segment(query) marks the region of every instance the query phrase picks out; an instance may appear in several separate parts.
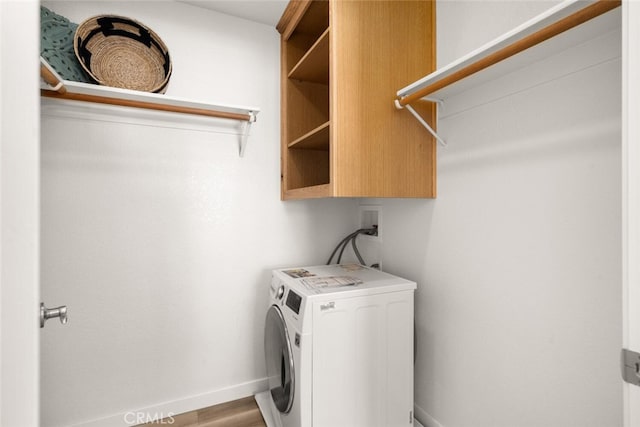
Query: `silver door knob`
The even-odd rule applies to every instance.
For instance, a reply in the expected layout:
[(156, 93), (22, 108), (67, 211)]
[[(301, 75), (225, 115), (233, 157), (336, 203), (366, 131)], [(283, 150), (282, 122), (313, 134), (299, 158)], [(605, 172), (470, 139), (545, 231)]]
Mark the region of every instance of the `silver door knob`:
[(40, 308), (40, 327), (43, 328), (47, 319), (54, 318), (59, 318), (62, 324), (66, 324), (68, 320), (67, 315), (67, 306), (62, 306), (58, 307), (49, 309), (44, 306), (44, 303), (41, 303)]

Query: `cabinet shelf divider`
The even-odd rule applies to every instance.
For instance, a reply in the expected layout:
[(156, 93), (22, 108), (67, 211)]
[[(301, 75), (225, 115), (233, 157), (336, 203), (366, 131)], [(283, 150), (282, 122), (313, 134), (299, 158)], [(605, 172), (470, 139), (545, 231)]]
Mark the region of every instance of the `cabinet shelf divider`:
[(287, 145), (288, 148), (304, 149), (329, 150), (329, 139), (330, 121), (327, 121), (304, 135), (296, 139)]
[(288, 78), (324, 84), (328, 84), (329, 80), (329, 71), (328, 67), (329, 55), (329, 28), (327, 28), (314, 44), (308, 50), (288, 74)]

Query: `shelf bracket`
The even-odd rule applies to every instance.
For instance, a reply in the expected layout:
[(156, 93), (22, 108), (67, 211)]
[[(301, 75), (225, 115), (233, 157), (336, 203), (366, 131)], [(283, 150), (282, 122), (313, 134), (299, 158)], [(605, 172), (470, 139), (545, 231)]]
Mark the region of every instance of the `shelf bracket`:
[[(418, 121), (422, 126), (426, 128), (433, 137), (444, 147), (448, 144), (433, 130), (433, 129), (420, 115), (415, 109), (408, 104), (402, 105), (398, 99), (394, 101), (396, 109), (401, 109), (406, 108)], [(442, 102), (442, 100), (431, 99), (425, 98), (426, 101), (433, 102), (437, 103), (439, 106)]]
[(240, 137), (239, 146), (239, 156), (243, 158), (252, 123), (256, 121), (256, 117), (254, 112), (250, 110), (249, 114), (250, 118), (246, 121), (243, 121), (242, 126)]

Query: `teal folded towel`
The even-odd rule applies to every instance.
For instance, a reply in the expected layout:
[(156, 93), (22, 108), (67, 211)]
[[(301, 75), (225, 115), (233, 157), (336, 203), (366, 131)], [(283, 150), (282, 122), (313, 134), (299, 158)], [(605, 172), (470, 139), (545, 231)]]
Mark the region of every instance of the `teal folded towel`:
[(41, 45), (40, 47), (41, 55), (63, 79), (73, 81), (93, 83), (92, 79), (86, 74), (75, 55), (73, 44), (75, 31), (78, 25), (46, 8), (41, 5)]

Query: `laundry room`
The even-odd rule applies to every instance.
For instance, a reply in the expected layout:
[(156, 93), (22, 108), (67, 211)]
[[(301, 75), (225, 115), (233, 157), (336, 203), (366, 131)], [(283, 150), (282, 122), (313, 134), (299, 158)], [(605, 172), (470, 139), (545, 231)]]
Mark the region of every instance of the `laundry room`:
[[(282, 86), (281, 32), (277, 29), (286, 1), (30, 1), (24, 24), (37, 31), (41, 6), (77, 24), (102, 13), (129, 17), (148, 26), (163, 39), (171, 56), (172, 72), (163, 96), (230, 106), (251, 106), (251, 122), (37, 96), (39, 115), (39, 300), (49, 307), (67, 306), (67, 324), (51, 319), (38, 332), (39, 424), (46, 427), (126, 426), (155, 421), (252, 396), (269, 388), (265, 355), (265, 325), (274, 270), (323, 265), (340, 242), (361, 227), (377, 229), (347, 241), (340, 263), (372, 266), (417, 284), (413, 298), (413, 405), (407, 425), (430, 427), (623, 427), (625, 400), (620, 373), (620, 351), (623, 347), (623, 98), (622, 7), (615, 7), (593, 20), (599, 32), (543, 55), (415, 110), (433, 127), (425, 130), (412, 110), (392, 108), (396, 93), (438, 68), (453, 62), (553, 9), (576, 1), (507, 1), (437, 0), (432, 20), (423, 23), (434, 36), (434, 64), (388, 92), (389, 114), (421, 132), (395, 143), (433, 152), (432, 169), (414, 161), (364, 170), (361, 174), (373, 182), (395, 168), (432, 175), (433, 196), (405, 195), (405, 188), (419, 188), (422, 177), (379, 196), (351, 196), (347, 184), (335, 184), (332, 194), (312, 193), (325, 184), (289, 190), (286, 173), (297, 173), (295, 161), (322, 163), (337, 177), (346, 163), (359, 170), (353, 158), (319, 160), (317, 149), (280, 152), (284, 109)], [(379, 61), (400, 73), (421, 61), (420, 41), (408, 38), (392, 61)], [(337, 134), (376, 113), (365, 111), (331, 118), (331, 130)], [(4, 61), (13, 48), (7, 30), (0, 29)], [(370, 132), (386, 132), (384, 124), (374, 123)], [(41, 89), (41, 79), (21, 83)], [(5, 22), (10, 6), (4, 5), (0, 17)], [(356, 85), (341, 88), (346, 92), (362, 89)], [(334, 111), (346, 111), (345, 102)]]

